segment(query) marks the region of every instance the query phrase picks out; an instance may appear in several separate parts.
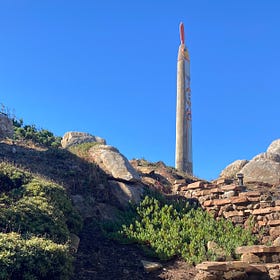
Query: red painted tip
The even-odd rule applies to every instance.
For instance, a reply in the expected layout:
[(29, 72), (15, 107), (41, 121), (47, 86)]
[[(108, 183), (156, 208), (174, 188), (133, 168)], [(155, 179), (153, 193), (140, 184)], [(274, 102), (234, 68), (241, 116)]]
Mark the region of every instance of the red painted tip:
[(185, 43), (184, 30), (184, 25), (181, 21), (179, 28), (180, 32), (180, 36), (181, 44), (184, 44)]

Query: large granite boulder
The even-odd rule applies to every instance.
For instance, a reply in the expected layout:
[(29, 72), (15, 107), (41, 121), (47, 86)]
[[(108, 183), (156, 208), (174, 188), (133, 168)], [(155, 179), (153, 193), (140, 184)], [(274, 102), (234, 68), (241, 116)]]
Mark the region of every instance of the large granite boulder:
[(68, 132), (66, 133), (65, 133), (61, 141), (61, 144), (63, 148), (67, 148), (74, 145), (91, 142), (95, 142), (103, 144), (106, 144), (106, 141), (103, 139), (97, 136), (94, 136), (88, 133), (78, 132)]
[(253, 158), (247, 165), (242, 168), (240, 172), (244, 174), (244, 179), (246, 183), (251, 181), (258, 182), (262, 182), (274, 185), (280, 183), (280, 138), (271, 143), (266, 152), (258, 155)]
[(279, 155), (280, 157), (280, 139), (276, 139), (278, 140), (273, 141), (270, 145), (267, 150), (267, 153)]
[(228, 166), (221, 172), (220, 176), (222, 177), (231, 178), (235, 177), (237, 173), (243, 173), (244, 177), (244, 182), (259, 182), (274, 185), (280, 184), (280, 138), (271, 143), (266, 152), (259, 154), (253, 158), (249, 162), (243, 161), (236, 161)]
[(240, 172), (240, 170), (250, 161), (246, 160), (237, 160), (227, 166), (220, 174), (220, 177), (223, 178), (227, 178), (232, 179), (236, 178), (236, 174)]
[(140, 177), (136, 170), (132, 166), (126, 158), (115, 148), (111, 146), (105, 145), (96, 145), (91, 147), (89, 151), (89, 155), (92, 160), (106, 173), (114, 179), (122, 181), (135, 182), (139, 181)]

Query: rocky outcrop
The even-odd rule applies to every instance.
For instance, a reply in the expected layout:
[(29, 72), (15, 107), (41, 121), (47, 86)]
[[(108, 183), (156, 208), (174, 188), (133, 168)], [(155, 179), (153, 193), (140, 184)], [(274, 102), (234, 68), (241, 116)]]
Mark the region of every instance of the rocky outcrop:
[(279, 184), (280, 182), (280, 139), (279, 139), (272, 142), (265, 153), (262, 153), (256, 156), (247, 164), (242, 168), (240, 172), (244, 174), (244, 181), (247, 182), (253, 181), (254, 182), (262, 182), (267, 183), (272, 185)]
[(111, 180), (113, 181), (109, 181), (110, 191), (116, 201), (113, 203), (122, 208), (128, 207), (129, 203), (136, 204), (140, 203), (142, 195), (143, 195), (144, 189), (142, 184), (133, 184), (133, 185), (122, 182), (115, 181)]
[(237, 160), (235, 161), (229, 165), (221, 172), (220, 177), (223, 178), (236, 178), (236, 174), (240, 172), (240, 170), (250, 161), (246, 160)]
[(6, 114), (0, 113), (0, 138), (12, 138), (14, 133), (13, 123), (12, 121)]
[(140, 176), (125, 157), (115, 148), (111, 146), (103, 145), (98, 145), (92, 147), (89, 151), (89, 155), (92, 160), (105, 172), (111, 177), (117, 180), (129, 182), (136, 182), (140, 180)]
[(220, 177), (227, 178), (235, 178), (237, 173), (242, 173), (244, 176), (244, 183), (255, 182), (259, 182), (266, 183), (272, 185), (276, 185), (280, 183), (280, 139), (279, 139), (272, 142), (270, 146), (268, 147), (267, 151), (256, 156), (248, 162), (244, 160), (238, 160), (228, 166), (221, 172)]
[(103, 139), (97, 136), (94, 136), (88, 133), (80, 132), (68, 132), (66, 133), (65, 133), (61, 141), (61, 144), (63, 148), (67, 148), (74, 145), (85, 143), (95, 142), (103, 144), (106, 144), (106, 141)]

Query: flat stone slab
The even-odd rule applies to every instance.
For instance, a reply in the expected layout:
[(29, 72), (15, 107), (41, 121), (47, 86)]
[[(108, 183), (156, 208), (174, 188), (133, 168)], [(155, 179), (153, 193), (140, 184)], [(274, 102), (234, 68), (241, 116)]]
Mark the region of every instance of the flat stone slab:
[(242, 270), (248, 272), (262, 273), (266, 273), (271, 269), (279, 269), (280, 265), (279, 263), (268, 263), (258, 264), (250, 263), (242, 261), (238, 261), (218, 262), (212, 262), (208, 261), (210, 262), (204, 262), (197, 265), (196, 268), (197, 270), (208, 271), (220, 271), (225, 272), (233, 270)]
[(204, 186), (204, 182), (202, 181), (198, 181), (187, 185), (187, 189), (186, 187), (187, 190), (192, 189), (196, 189), (205, 187)]
[(253, 254), (262, 253), (280, 253), (280, 246), (272, 246), (258, 245), (254, 245), (252, 246), (245, 246), (237, 247), (235, 251), (237, 255), (238, 254), (251, 253)]
[(268, 214), (274, 212), (280, 212), (280, 206), (274, 206), (276, 207), (271, 207), (256, 209), (252, 211), (252, 214), (255, 215), (261, 215)]

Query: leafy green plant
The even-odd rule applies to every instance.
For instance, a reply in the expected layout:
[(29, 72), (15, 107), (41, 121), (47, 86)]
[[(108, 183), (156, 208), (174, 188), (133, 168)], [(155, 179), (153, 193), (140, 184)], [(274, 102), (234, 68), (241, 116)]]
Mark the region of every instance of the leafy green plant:
[(82, 220), (78, 213), (74, 209), (68, 196), (64, 188), (56, 184), (34, 176), (27, 172), (7, 163), (1, 163), (0, 168), (0, 209), (0, 279), (68, 279), (72, 260), (70, 256), (68, 247), (70, 232), (78, 233), (82, 225)]
[(226, 255), (234, 257), (234, 251), (237, 246), (252, 244), (256, 243), (256, 238), (252, 235), (250, 231), (234, 225), (229, 221), (223, 219), (219, 220), (215, 220), (211, 215), (201, 209), (190, 209), (189, 204), (182, 205), (176, 209), (171, 203), (167, 204), (163, 203), (155, 198), (146, 196), (140, 205), (136, 210), (137, 214), (133, 222), (128, 225), (123, 225), (121, 230), (117, 231), (121, 238), (125, 238), (131, 242), (136, 242), (142, 245), (148, 253), (156, 256), (163, 260), (167, 260), (176, 256), (180, 256), (190, 263), (197, 263), (207, 259), (215, 259), (215, 253), (207, 250), (207, 241), (214, 241), (219, 247), (223, 249)]
[(44, 238), (32, 237), (29, 239), (24, 239), (19, 233), (0, 233), (0, 279), (6, 280), (13, 279), (24, 279), (31, 280), (39, 279), (43, 280), (48, 279), (68, 279), (71, 274), (72, 268), (71, 266), (72, 260), (69, 250), (68, 245), (57, 244)]
[(14, 118), (13, 120), (14, 132), (14, 139), (17, 140), (30, 140), (34, 142), (35, 143), (48, 147), (57, 148), (61, 146), (61, 137), (53, 136), (55, 135), (51, 132), (45, 129), (39, 129), (34, 125), (24, 125), (23, 121), (22, 119), (18, 120)]

